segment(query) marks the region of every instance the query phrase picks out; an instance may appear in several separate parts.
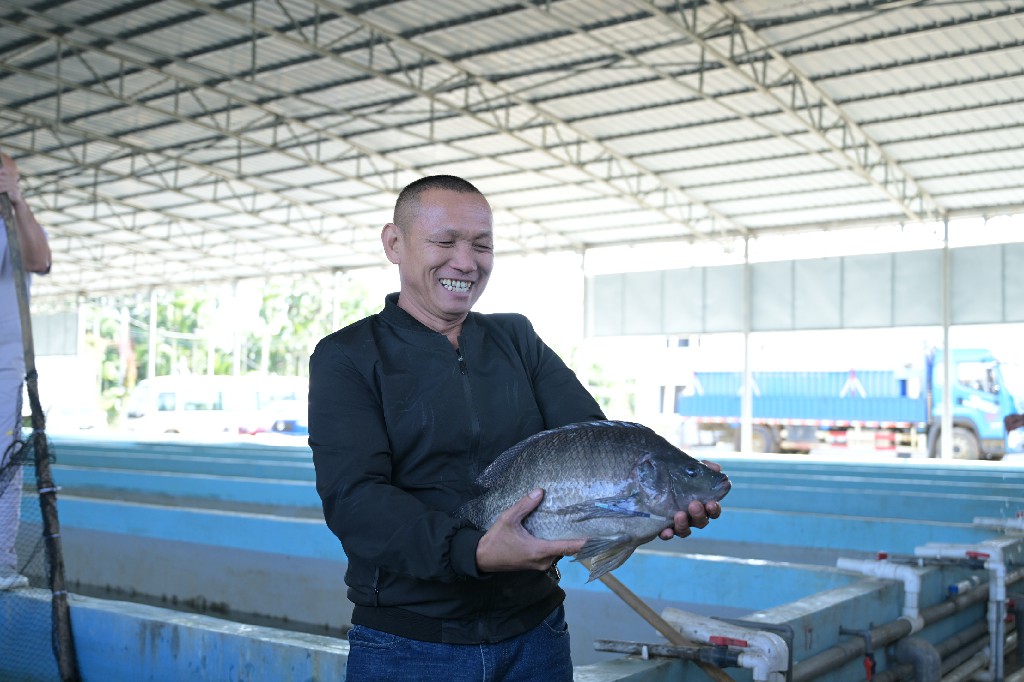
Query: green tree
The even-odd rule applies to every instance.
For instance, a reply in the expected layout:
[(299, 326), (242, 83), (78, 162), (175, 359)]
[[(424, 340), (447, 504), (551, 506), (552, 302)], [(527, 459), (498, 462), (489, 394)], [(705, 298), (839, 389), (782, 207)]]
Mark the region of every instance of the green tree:
[(345, 280), (335, 289), (332, 275), (324, 272), (305, 277), (269, 280), (263, 289), (262, 304), (249, 339), (247, 365), (252, 369), (275, 374), (304, 375), (308, 372), (308, 358), (317, 342), (332, 331), (334, 320), (343, 325), (365, 316), (375, 309), (368, 304), (366, 289), (350, 280)]
[(239, 371), (304, 376), (308, 371), (308, 358), (317, 342), (335, 329), (375, 311), (378, 306), (369, 304), (365, 288), (351, 280), (323, 272), (297, 278), (276, 278), (262, 281), (252, 280), (229, 285), (203, 286), (133, 293), (122, 297), (92, 301), (79, 307), (86, 320), (86, 341), (90, 354), (100, 362), (101, 401), (111, 415), (117, 415), (125, 396), (149, 373), (151, 303), (156, 303), (155, 374), (230, 374), (234, 371), (236, 347), (241, 354)]

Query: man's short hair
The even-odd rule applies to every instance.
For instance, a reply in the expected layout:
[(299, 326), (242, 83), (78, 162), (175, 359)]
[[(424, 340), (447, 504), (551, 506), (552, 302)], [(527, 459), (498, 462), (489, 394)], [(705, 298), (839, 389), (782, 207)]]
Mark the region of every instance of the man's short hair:
[(433, 175), (421, 178), (410, 183), (401, 191), (396, 201), (393, 218), (393, 222), (404, 230), (408, 225), (410, 220), (416, 209), (419, 198), (424, 192), (433, 189), (439, 189), (462, 193), (475, 194), (483, 197), (482, 192), (470, 182), (462, 178), (451, 175)]

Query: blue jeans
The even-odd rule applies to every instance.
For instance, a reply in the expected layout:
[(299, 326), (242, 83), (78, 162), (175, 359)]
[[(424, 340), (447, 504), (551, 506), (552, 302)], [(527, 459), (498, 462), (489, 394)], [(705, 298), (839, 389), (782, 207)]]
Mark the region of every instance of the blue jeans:
[(526, 633), (495, 644), (464, 645), (426, 642), (400, 637), (355, 624), (348, 634), (350, 648), (346, 672), (346, 682), (380, 681), (497, 682), (571, 682), (573, 676), (568, 629), (564, 619), (564, 609), (560, 605), (541, 623)]

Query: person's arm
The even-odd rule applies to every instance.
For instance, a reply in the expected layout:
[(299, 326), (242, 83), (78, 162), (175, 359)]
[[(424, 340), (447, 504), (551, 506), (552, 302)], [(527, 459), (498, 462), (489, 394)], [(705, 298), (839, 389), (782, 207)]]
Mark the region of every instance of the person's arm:
[(475, 560), (476, 546), (483, 533), (439, 510), (431, 508), (392, 483), (392, 453), (380, 397), (373, 387), (372, 370), (358, 367), (338, 341), (330, 337), (319, 343), (310, 360), (309, 429), (317, 482), (327, 525), (340, 540), (346, 553), (392, 572), (424, 579), (450, 581), (479, 575)]
[(547, 429), (555, 428), (573, 423), (607, 419), (597, 402), (571, 369), (564, 362), (539, 336), (528, 319), (523, 318), (523, 324), (516, 325), (517, 341), (524, 364), (529, 374), (533, 392)]
[(0, 193), (4, 193), (9, 197), (14, 216), (14, 221), (18, 236), (23, 265), (26, 272), (45, 273), (49, 271), (51, 262), (51, 252), (46, 235), (34, 216), (20, 189), (20, 174), (14, 161), (7, 154), (0, 154)]

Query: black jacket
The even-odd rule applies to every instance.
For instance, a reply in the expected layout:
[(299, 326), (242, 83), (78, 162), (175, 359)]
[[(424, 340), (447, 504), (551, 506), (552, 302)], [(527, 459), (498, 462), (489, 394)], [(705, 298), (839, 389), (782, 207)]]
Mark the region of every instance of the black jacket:
[(471, 313), (463, 326), (458, 353), (443, 335), (428, 329), (397, 306), (398, 294), (390, 294), (382, 312), (359, 321), (319, 341), (310, 362), (309, 429), (317, 482), (327, 525), (341, 541), (349, 562), (346, 577), (349, 598), (355, 605), (352, 622), (414, 639), (453, 643), (498, 642), (531, 629), (565, 598), (549, 574), (535, 571), (482, 574), (476, 568), (475, 551), (482, 533), (449, 514), (475, 494), (473, 480), (502, 450), (539, 431), (571, 423), (604, 418), (598, 404), (561, 360), (537, 335), (524, 315)]

